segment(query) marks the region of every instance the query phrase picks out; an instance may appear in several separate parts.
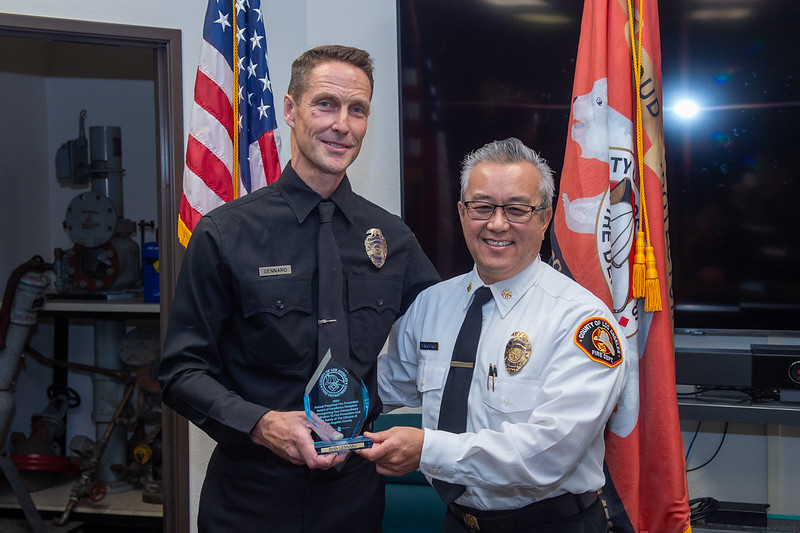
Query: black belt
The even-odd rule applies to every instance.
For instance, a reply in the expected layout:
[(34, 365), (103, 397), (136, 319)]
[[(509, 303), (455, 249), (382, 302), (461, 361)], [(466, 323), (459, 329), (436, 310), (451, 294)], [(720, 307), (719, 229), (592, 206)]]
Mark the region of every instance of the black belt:
[(489, 511), (474, 509), (453, 503), (448, 506), (449, 511), (455, 515), (466, 527), (470, 533), (511, 533), (525, 530), (536, 526), (555, 522), (572, 517), (584, 511), (594, 503), (598, 498), (597, 492), (589, 492), (578, 495), (568, 493), (536, 502), (519, 509), (496, 511)]

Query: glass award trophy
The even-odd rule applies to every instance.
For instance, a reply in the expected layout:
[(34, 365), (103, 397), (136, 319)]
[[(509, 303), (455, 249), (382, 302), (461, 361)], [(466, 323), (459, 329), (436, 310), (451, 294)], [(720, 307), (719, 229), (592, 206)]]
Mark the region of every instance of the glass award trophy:
[(306, 416), (319, 440), (314, 443), (318, 454), (335, 453), (371, 447), (372, 443), (369, 439), (359, 434), (365, 423), (369, 407), (369, 396), (363, 381), (337, 362), (328, 350), (305, 389), (304, 402)]

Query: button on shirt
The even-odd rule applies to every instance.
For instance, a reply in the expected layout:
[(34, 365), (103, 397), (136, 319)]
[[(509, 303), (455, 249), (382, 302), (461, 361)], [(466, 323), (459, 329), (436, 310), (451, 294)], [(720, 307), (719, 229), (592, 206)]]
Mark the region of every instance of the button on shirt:
[[(401, 406), (422, 406), (422, 422), (425, 432), (420, 468), (425, 475), (468, 487), (456, 503), (484, 510), (516, 509), (538, 500), (568, 492), (577, 494), (600, 489), (604, 483), (603, 465), (604, 451), (603, 429), (625, 384), (628, 368), (626, 338), (617, 335), (623, 356), (621, 363), (610, 365), (592, 360), (575, 342), (576, 331), (588, 318), (603, 317), (616, 333), (621, 330), (604, 304), (587, 290), (538, 259), (517, 276), (490, 286), (495, 298), (483, 307), (484, 318), (468, 402), (467, 430), (462, 435), (436, 430), (440, 403), (455, 341), (475, 289), (484, 285), (476, 271), (442, 282), (424, 291), (393, 328), (387, 351), (379, 360), (379, 388), (385, 411)], [(506, 347), (515, 332), (526, 332), (530, 343), (530, 360), (515, 373), (508, 372), (505, 365)], [(498, 368), (494, 381), (489, 374), (490, 363)]]

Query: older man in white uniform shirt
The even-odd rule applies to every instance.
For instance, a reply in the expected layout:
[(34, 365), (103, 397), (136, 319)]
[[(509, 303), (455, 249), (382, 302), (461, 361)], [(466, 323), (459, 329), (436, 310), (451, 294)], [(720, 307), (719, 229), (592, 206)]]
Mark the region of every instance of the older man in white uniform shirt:
[[(459, 214), (466, 243), (476, 264), (470, 273), (447, 280), (424, 291), (394, 326), (387, 353), (378, 360), (380, 395), (387, 411), (400, 406), (422, 406), (422, 429), (398, 427), (370, 435), (374, 448), (357, 452), (376, 463), (379, 474), (398, 475), (420, 469), (439, 490), (444, 486), (456, 486), (456, 496), (441, 496), (448, 506), (444, 532), (482, 531), (570, 533), (606, 531), (606, 517), (596, 492), (603, 486), (604, 429), (625, 383), (627, 371), (627, 343), (608, 308), (590, 292), (544, 263), (538, 256), (552, 214), (553, 176), (545, 161), (518, 140), (513, 138), (487, 144), (464, 159)], [(491, 292), (491, 299), (481, 307), (480, 337), (469, 386), (465, 429), (457, 432), (441, 430), (440, 410), (446, 382), (451, 368), (470, 365), (451, 361), (457, 336), (476, 291), (485, 285)]]

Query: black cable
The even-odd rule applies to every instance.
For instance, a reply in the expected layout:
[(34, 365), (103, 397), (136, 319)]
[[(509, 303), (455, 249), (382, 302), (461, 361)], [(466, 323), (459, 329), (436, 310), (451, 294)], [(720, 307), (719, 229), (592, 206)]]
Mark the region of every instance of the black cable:
[(729, 425), (729, 422), (726, 422), (724, 430), (723, 435), (717, 448), (713, 455), (706, 462), (699, 466), (689, 469), (687, 468), (686, 473), (698, 470), (706, 466), (713, 461), (718, 454), (721, 449), (726, 437)]
[(716, 499), (709, 497), (699, 498), (688, 501), (689, 502), (691, 522), (703, 520), (710, 515), (719, 509), (719, 503)]

